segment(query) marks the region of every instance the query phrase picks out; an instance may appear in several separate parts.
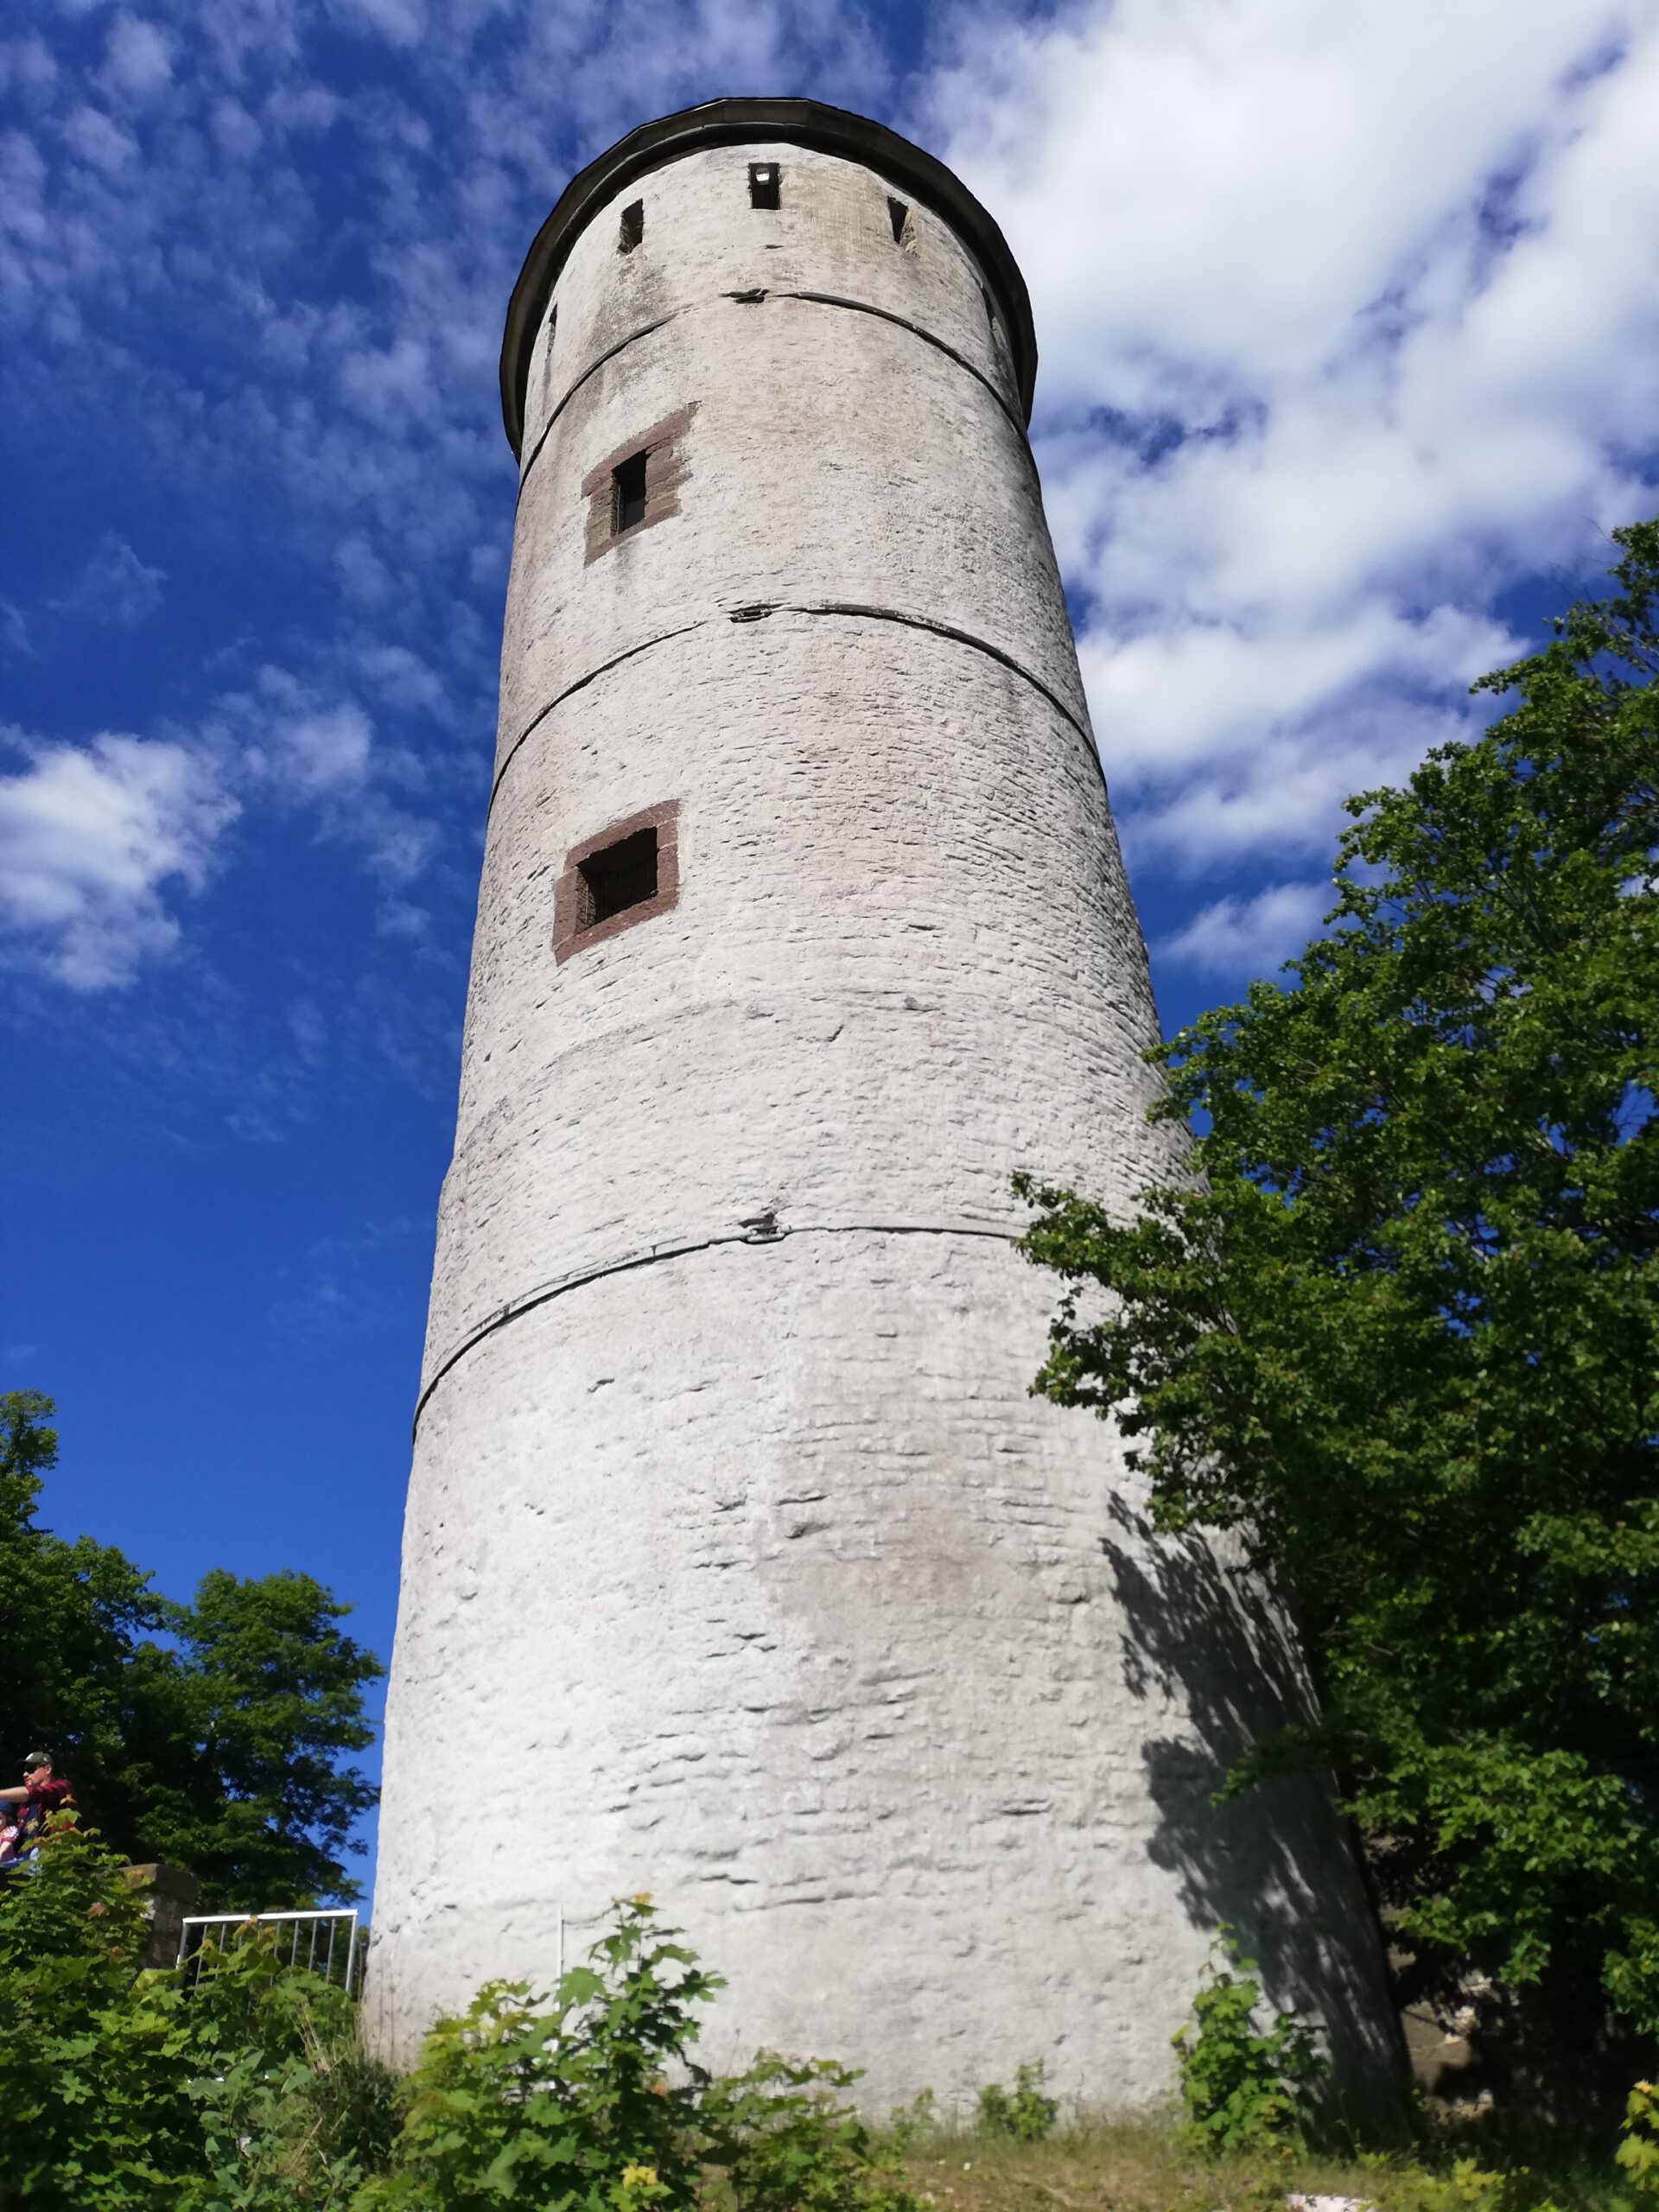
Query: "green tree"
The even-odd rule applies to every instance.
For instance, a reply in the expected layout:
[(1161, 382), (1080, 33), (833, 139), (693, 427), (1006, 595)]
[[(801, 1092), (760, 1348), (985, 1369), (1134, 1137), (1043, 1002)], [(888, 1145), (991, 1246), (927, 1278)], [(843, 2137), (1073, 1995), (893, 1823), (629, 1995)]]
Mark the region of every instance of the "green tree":
[(379, 1661), (336, 1625), (351, 1611), (310, 1576), (289, 1570), (245, 1580), (218, 1569), (203, 1577), (190, 1606), (168, 1606), (166, 1623), (178, 1640), (174, 1668), (159, 1687), (156, 1704), (172, 1728), (171, 1758), (137, 1800), (146, 1851), (191, 1866), (217, 1894), (271, 1906), (360, 1894), (345, 1867), (353, 1822), (376, 1801), (376, 1790), (339, 1755), (366, 1748), (374, 1732), (363, 1715), (362, 1692), (383, 1670)]
[(58, 1435), (48, 1425), (53, 1402), (35, 1392), (0, 1395), (0, 1778), (13, 1783), (24, 1755), (41, 1743), (75, 1760), (75, 1779), (95, 1790), (103, 1775), (119, 1770), (129, 1758), (139, 1706), (149, 1706), (138, 1682), (151, 1663), (138, 1653), (164, 1627), (165, 1603), (149, 1586), (149, 1578), (117, 1550), (84, 1537), (69, 1543), (36, 1525), (35, 1516), (44, 1477), (56, 1463)]
[(360, 1894), (347, 1866), (353, 1823), (375, 1800), (372, 1787), (342, 1758), (373, 1740), (361, 1699), (382, 1665), (338, 1626), (349, 1610), (308, 1575), (289, 1572), (243, 1580), (219, 1569), (205, 1576), (191, 1605), (169, 1602), (121, 1552), (84, 1537), (67, 1542), (35, 1521), (42, 1481), (57, 1460), (51, 1401), (32, 1392), (0, 1396), (0, 1770), (12, 1777), (26, 1751), (45, 1745), (74, 1781), (82, 1806), (115, 1848), (137, 1859), (171, 1858), (201, 1875), (204, 1903), (272, 1908)]
[(1321, 1707), (1318, 1722), (1255, 1747), (1233, 1783), (1297, 1760), (1331, 1765), (1372, 1850), (1382, 1894), (1421, 1953), (1526, 1984), (1545, 1975), (1605, 1992), (1644, 2032), (1659, 2029), (1659, 523), (1618, 531), (1617, 594), (1571, 609), (1548, 648), (1477, 685), (1514, 702), (1479, 741), (1438, 750), (1407, 784), (1350, 800), (1330, 929), (1274, 984), (1206, 1015), (1163, 1047), (1166, 1118), (1193, 1117), (1196, 1179), (1184, 1189), (1144, 1193), (1135, 1220), (1020, 1178), (1039, 1212), (1025, 1249), (1066, 1280), (1038, 1390), (1118, 1420), (1147, 1477), (1159, 1526), (1235, 1528), (1282, 1587), (1310, 1655)]

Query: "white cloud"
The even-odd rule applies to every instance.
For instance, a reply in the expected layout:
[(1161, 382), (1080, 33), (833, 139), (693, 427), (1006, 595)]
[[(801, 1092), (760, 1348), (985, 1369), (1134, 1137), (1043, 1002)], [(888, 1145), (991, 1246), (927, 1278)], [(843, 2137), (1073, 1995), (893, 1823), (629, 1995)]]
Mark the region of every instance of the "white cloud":
[[(1602, 526), (1641, 510), (1659, 308), (1650, 239), (1659, 223), (1659, 0), (1076, 0), (1039, 12), (944, 0), (911, 114), (1001, 220), (1031, 280), (1044, 362), (1038, 438), (1055, 537), (1082, 622), (1084, 671), (1128, 848), (1210, 899), (1314, 869), (1347, 791), (1404, 772), (1425, 747), (1471, 725), (1458, 688), (1517, 647), (1497, 608), (1506, 587), (1543, 569), (1599, 569)], [(439, 868), (439, 823), (475, 824), (480, 732), (487, 730), (513, 474), (493, 412), (493, 359), (518, 258), (573, 166), (647, 115), (724, 91), (774, 84), (889, 113), (895, 67), (862, 8), (785, 0), (125, 0), (60, 44), (0, 40), (0, 82), (15, 95), (21, 126), (0, 142), (0, 317), (16, 362), (18, 418), (72, 440), (87, 425), (187, 509), (255, 514), (246, 633), (231, 660), (194, 708), (224, 789), (351, 848), (384, 889), (383, 927), (410, 927), (397, 887)], [(339, 586), (299, 646), (257, 612), (283, 603), (283, 563)], [(105, 601), (136, 611), (159, 573), (110, 539)], [(384, 42), (367, 79), (330, 84), (343, 30)], [(52, 648), (33, 607), (11, 642)]]
[[(374, 720), (357, 699), (305, 681), (278, 666), (261, 668), (251, 690), (225, 694), (217, 700), (204, 735), (243, 790), (269, 804), (308, 815), (321, 838), (357, 850), (372, 878), (388, 897), (400, 893), (429, 867), (439, 842), (438, 827), (391, 794), (425, 780), (421, 763), (409, 750), (378, 741)], [(403, 705), (434, 703), (416, 656), (393, 649), (363, 656), (362, 672), (382, 683), (391, 698)]]
[(1530, 575), (1603, 568), (1606, 527), (1649, 512), (1656, 442), (1649, 365), (1659, 344), (1659, 267), (1643, 244), (1659, 226), (1659, 5), (1643, 0), (1562, 10), (1544, 0), (1376, 0), (1335, 10), (1317, 0), (1116, 0), (1031, 23), (977, 15), (929, 95), (941, 149), (997, 213), (1030, 280), (1043, 361), (1038, 436), (1058, 550), (1085, 619), (1082, 653), (1103, 752), (1131, 843), (1188, 866), (1260, 866), (1329, 841), (1344, 792), (1403, 772), (1424, 746), (1477, 725), (1460, 687), (1522, 648), (1492, 612), (1500, 594)]
[(172, 948), (179, 927), (165, 900), (170, 885), (198, 889), (206, 878), (217, 838), (238, 810), (207, 758), (178, 743), (107, 733), (82, 747), (41, 743), (14, 730), (4, 734), (6, 747), (25, 759), (20, 771), (0, 778), (0, 925), (23, 950), (72, 988), (88, 991), (129, 981), (141, 962)]
[(155, 613), (162, 600), (166, 571), (143, 563), (131, 547), (113, 533), (107, 533), (66, 595), (51, 603), (54, 612), (131, 629)]
[(113, 175), (135, 162), (139, 144), (133, 136), (101, 110), (81, 105), (68, 116), (63, 125), (63, 135), (77, 154), (98, 169)]
[(1331, 883), (1292, 882), (1278, 884), (1249, 898), (1227, 898), (1205, 906), (1180, 931), (1157, 947), (1171, 963), (1205, 973), (1238, 979), (1269, 975), (1300, 954), (1334, 903), (1335, 894)]
[(280, 774), (285, 775), (299, 792), (308, 796), (359, 787), (366, 777), (373, 730), (366, 713), (353, 702), (345, 702), (315, 713), (300, 715), (273, 728)]
[(370, 717), (354, 699), (329, 695), (278, 666), (268, 664), (259, 669), (251, 690), (225, 693), (216, 702), (207, 728), (214, 744), (237, 761), (237, 774), (288, 802), (325, 800), (359, 791), (370, 776), (375, 734)]
[(109, 32), (103, 75), (105, 83), (113, 93), (135, 100), (146, 100), (163, 90), (172, 79), (170, 42), (152, 22), (124, 14), (117, 17)]
[(376, 31), (391, 45), (407, 48), (418, 42), (424, 27), (424, 11), (416, 0), (333, 0), (333, 12), (349, 27)]

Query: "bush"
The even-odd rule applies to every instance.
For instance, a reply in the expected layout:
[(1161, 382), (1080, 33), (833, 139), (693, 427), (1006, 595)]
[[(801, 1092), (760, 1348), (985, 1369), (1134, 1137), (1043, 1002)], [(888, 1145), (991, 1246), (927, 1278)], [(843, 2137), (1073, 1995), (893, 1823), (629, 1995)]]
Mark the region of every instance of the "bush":
[(55, 1821), (32, 1872), (12, 1875), (0, 1887), (0, 1980), (6, 2011), (0, 2045), (0, 2206), (81, 2212), (290, 2212), (290, 2207), (344, 2207), (359, 2182), (385, 2161), (393, 2131), (393, 2078), (359, 2050), (351, 1998), (314, 1975), (283, 1967), (270, 1936), (254, 1931), (212, 1959), (196, 1986), (187, 1992), (178, 1974), (143, 1967), (149, 1923), (118, 1858), (67, 1815)]
[(900, 2155), (938, 2137), (944, 2129), (933, 2089), (924, 2087), (909, 2103), (894, 2107), (890, 2113), (887, 2131), (887, 2140)]
[(855, 2083), (858, 2075), (829, 2061), (793, 2062), (764, 2051), (747, 2074), (709, 2084), (699, 2113), (707, 2164), (712, 2169), (714, 2212), (721, 2212), (721, 2200), (735, 2212), (918, 2212), (896, 2164), (876, 2144), (867, 2125), (836, 2094)]
[(1045, 2069), (1042, 2061), (1018, 2065), (1012, 2090), (995, 2083), (984, 2085), (978, 2094), (977, 2123), (981, 2133), (1027, 2142), (1040, 2140), (1051, 2132), (1058, 2110), (1057, 2101), (1042, 2094), (1041, 2088)]
[(1258, 2033), (1254, 2022), (1262, 1995), (1255, 1961), (1240, 1957), (1229, 1931), (1223, 1929), (1215, 1941), (1212, 1980), (1193, 2000), (1198, 2029), (1183, 2028), (1173, 2037), (1190, 2137), (1211, 2154), (1278, 2148), (1287, 2152), (1303, 2148), (1303, 2126), (1308, 2092), (1325, 2071), (1310, 2030), (1292, 2013), (1280, 2013), (1268, 2033)]
[(11, 1873), (0, 1885), (0, 1980), (6, 2013), (0, 2034), (0, 2141), (4, 2146), (0, 2206), (75, 2207), (87, 2212), (129, 2212), (175, 2205), (178, 2189), (200, 2160), (200, 2129), (189, 2085), (197, 2068), (174, 1978), (141, 1970), (149, 1922), (117, 1859), (67, 1814), (54, 1818), (29, 1870)]
[(292, 2206), (346, 2209), (360, 2183), (385, 2171), (397, 2131), (400, 2101), (395, 2075), (365, 2053), (358, 2038), (355, 2002), (346, 1990), (279, 1958), (274, 1936), (251, 1928), (222, 1950), (210, 1951), (184, 2004), (199, 2072), (189, 2086), (197, 2103), (202, 2172), (179, 2200), (179, 2212), (286, 2212)]
[(1659, 2196), (1659, 2088), (1646, 2080), (1637, 2082), (1630, 2094), (1621, 2139), (1615, 2156), (1637, 2199), (1649, 2202)]
[(412, 2080), (390, 2176), (364, 2190), (363, 2212), (522, 2203), (552, 2204), (593, 2212), (638, 2212), (640, 2207), (690, 2208), (696, 2193), (696, 2106), (701, 2069), (671, 2085), (667, 2069), (683, 2061), (699, 2029), (690, 2009), (721, 1986), (668, 1930), (656, 1931), (650, 1901), (639, 1897), (620, 1906), (616, 1926), (590, 1951), (590, 1964), (564, 1974), (545, 2012), (524, 1983), (488, 1983), (461, 2017), (440, 2019), (428, 2034)]
[(721, 1986), (639, 1897), (620, 1905), (613, 1925), (541, 2010), (523, 1985), (490, 1984), (461, 2017), (435, 2024), (411, 2081), (401, 2086), (359, 2045), (354, 1999), (320, 1977), (283, 1963), (272, 1937), (252, 1923), (181, 1974), (143, 1968), (149, 1923), (119, 1859), (66, 1815), (55, 1822), (34, 1872), (0, 1881), (0, 1965), (7, 2014), (0, 2042), (0, 2212), (451, 2212), (465, 2207), (556, 2206), (563, 2212), (690, 2212), (704, 2197), (732, 2212), (918, 2212), (890, 2159), (839, 2094), (857, 2078), (834, 2063), (761, 2056), (746, 2075), (715, 2082), (688, 2056), (699, 2030), (693, 2012)]
[(827, 2062), (794, 2062), (764, 2053), (746, 2075), (715, 2082), (689, 2056), (700, 2029), (692, 2010), (723, 1986), (657, 1917), (646, 1897), (620, 1904), (615, 1925), (589, 1952), (589, 1964), (565, 1973), (545, 2010), (523, 1984), (489, 1984), (462, 2016), (437, 2022), (423, 2046), (388, 2176), (364, 2187), (354, 2212), (465, 2212), (465, 2208), (521, 2205), (579, 2212), (689, 2212), (704, 2190), (737, 2212), (913, 2212), (913, 2205), (861, 2120), (836, 2094), (857, 2077)]

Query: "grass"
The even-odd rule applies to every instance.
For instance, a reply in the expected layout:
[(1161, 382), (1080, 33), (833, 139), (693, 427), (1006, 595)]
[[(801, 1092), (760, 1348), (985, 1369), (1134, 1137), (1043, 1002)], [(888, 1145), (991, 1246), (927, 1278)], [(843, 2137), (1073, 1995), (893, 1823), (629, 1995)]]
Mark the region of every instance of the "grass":
[(909, 2144), (899, 2153), (911, 2189), (936, 2212), (1279, 2212), (1288, 2192), (1356, 2197), (1383, 2212), (1525, 2212), (1548, 2204), (1557, 2212), (1609, 2212), (1629, 2194), (1610, 2158), (1605, 2164), (1573, 2156), (1535, 2156), (1530, 2164), (1509, 2157), (1478, 2128), (1427, 2140), (1421, 2152), (1351, 2157), (1315, 2152), (1285, 2158), (1264, 2155), (1211, 2159), (1183, 2141), (1178, 2125), (1154, 2121), (1084, 2122), (1033, 2143), (945, 2132)]

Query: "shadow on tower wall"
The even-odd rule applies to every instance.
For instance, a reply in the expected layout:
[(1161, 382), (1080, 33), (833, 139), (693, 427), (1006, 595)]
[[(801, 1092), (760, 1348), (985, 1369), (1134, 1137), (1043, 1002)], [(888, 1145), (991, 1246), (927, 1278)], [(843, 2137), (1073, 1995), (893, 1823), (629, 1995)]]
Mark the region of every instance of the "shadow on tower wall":
[(1191, 1717), (1187, 1732), (1149, 1739), (1143, 1753), (1159, 1823), (1148, 1849), (1154, 1862), (1176, 1876), (1188, 1915), (1206, 1933), (1230, 1925), (1244, 1955), (1257, 1960), (1267, 1999), (1319, 2025), (1331, 2055), (1332, 2104), (1364, 2126), (1391, 2130), (1403, 2117), (1405, 2055), (1389, 1993), (1382, 1936), (1344, 1825), (1324, 1777), (1275, 1777), (1219, 1805), (1214, 1800), (1230, 1772), (1253, 1744), (1313, 1713), (1313, 1696), (1300, 1655), (1259, 1577), (1213, 1541), (1160, 1535), (1121, 1497), (1109, 1509), (1116, 1529), (1099, 1539), (1114, 1575), (1123, 1626), (1122, 1669), (1127, 1688), (1140, 1701), (1154, 1695)]

